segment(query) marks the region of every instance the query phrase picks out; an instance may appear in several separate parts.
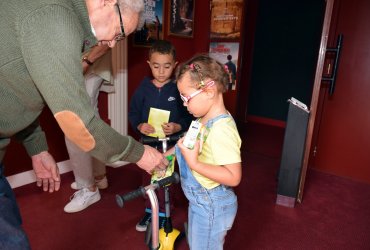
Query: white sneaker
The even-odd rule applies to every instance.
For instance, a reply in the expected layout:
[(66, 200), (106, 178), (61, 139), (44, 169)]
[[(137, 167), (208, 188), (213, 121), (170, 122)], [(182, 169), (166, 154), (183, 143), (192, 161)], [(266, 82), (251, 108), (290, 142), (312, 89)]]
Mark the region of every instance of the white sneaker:
[[(105, 177), (100, 180), (96, 180), (95, 178), (95, 185), (100, 189), (104, 189), (108, 188), (108, 181), (106, 176), (103, 176)], [(71, 184), (71, 188), (75, 190), (79, 190), (83, 187), (76, 183), (78, 182), (74, 182), (72, 183)]]
[(95, 192), (91, 192), (88, 188), (84, 188), (80, 190), (75, 192), (70, 198), (71, 201), (64, 207), (64, 211), (67, 213), (72, 213), (81, 211), (91, 205), (99, 201), (101, 198), (98, 187)]

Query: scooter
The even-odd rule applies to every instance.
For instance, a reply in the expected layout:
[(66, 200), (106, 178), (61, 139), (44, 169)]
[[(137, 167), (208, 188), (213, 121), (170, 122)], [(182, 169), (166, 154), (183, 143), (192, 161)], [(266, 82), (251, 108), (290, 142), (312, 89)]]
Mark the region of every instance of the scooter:
[(139, 187), (138, 189), (128, 193), (124, 195), (116, 195), (116, 201), (119, 207), (123, 207), (125, 202), (140, 197), (144, 196), (146, 194), (149, 198), (151, 204), (152, 212), (152, 218), (151, 227), (148, 226), (148, 228), (151, 228), (151, 244), (147, 243), (150, 250), (165, 250), (169, 249), (165, 244), (160, 242), (159, 237), (159, 211), (158, 200), (154, 190), (158, 189), (158, 188), (167, 186), (173, 183), (178, 183), (180, 179), (178, 174), (175, 171), (170, 177), (166, 177), (151, 184), (145, 187)]
[[(169, 186), (171, 183), (178, 183), (179, 181), (179, 176), (175, 171), (171, 176), (159, 180), (155, 180), (151, 185), (149, 185), (144, 188), (142, 187), (135, 191), (123, 196), (118, 196), (116, 197), (118, 205), (123, 208), (123, 201), (133, 199), (142, 195), (146, 193), (149, 197), (152, 209), (152, 222), (148, 225), (145, 238), (145, 242), (149, 247), (149, 249), (173, 250), (174, 248), (175, 241), (183, 235), (179, 230), (173, 228), (170, 213), (170, 201)], [(166, 222), (163, 228), (158, 231), (159, 225), (159, 219), (158, 215), (159, 211), (158, 200), (154, 190), (162, 186), (165, 190), (165, 206)], [(172, 136), (164, 138), (145, 137), (141, 140), (143, 144), (148, 144), (162, 142), (162, 151), (163, 153), (167, 151), (168, 142), (173, 142), (178, 140), (181, 136)], [(175, 159), (171, 157), (166, 157), (170, 161), (170, 165), (174, 163)], [(173, 178), (169, 183), (166, 183), (169, 177), (177, 178), (175, 182)], [(155, 248), (157, 245), (157, 240), (159, 248)], [(163, 182), (167, 184), (162, 185)]]
[[(185, 235), (172, 226), (172, 220), (170, 214), (170, 199), (169, 186), (164, 186), (165, 194), (165, 211), (166, 221), (163, 227), (159, 231), (159, 240), (164, 250), (173, 250), (174, 248), (175, 241)], [(162, 144), (162, 152), (164, 153), (167, 151), (168, 143), (177, 142), (183, 134), (179, 134), (181, 135), (171, 136), (163, 138), (143, 137), (141, 141), (145, 144), (160, 143)], [(169, 156), (167, 158), (170, 162), (168, 169), (173, 172), (174, 168), (175, 157)], [(147, 231), (146, 238), (147, 245), (150, 241), (150, 237), (151, 233)], [(147, 227), (150, 228), (150, 226)]]

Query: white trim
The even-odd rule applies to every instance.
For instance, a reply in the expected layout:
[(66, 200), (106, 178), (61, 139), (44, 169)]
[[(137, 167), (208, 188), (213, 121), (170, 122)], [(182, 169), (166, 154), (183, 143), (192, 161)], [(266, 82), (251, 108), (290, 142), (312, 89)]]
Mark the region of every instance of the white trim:
[[(36, 182), (36, 178), (33, 170), (29, 170), (24, 172), (13, 175), (6, 177), (10, 185), (13, 189), (22, 186)], [(58, 162), (57, 165), (59, 169), (59, 173), (62, 174), (72, 171), (72, 168), (70, 164), (70, 160), (64, 160), (66, 161)], [(115, 168), (128, 164), (127, 162), (119, 161), (112, 164), (106, 165)]]
[[(8, 183), (9, 181), (11, 188), (15, 188), (32, 183), (36, 182), (36, 178), (33, 170), (29, 170), (21, 173), (10, 176), (7, 177)], [(62, 162), (58, 162), (57, 165), (59, 169), (60, 174), (63, 174), (69, 172), (73, 168), (71, 168), (69, 160), (67, 160)]]

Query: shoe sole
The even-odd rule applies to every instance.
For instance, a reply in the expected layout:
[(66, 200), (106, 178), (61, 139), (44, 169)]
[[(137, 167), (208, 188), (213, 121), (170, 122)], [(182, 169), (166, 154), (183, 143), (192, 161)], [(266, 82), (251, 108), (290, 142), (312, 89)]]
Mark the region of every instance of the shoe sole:
[(143, 228), (145, 227), (139, 226), (137, 224), (136, 229), (136, 231), (141, 232), (145, 232), (147, 229), (147, 227)]

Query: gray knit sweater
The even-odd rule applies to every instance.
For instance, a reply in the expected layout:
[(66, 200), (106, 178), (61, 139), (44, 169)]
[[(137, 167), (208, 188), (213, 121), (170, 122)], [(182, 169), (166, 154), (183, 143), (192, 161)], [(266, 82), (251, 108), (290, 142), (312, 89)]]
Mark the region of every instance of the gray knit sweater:
[(119, 160), (131, 162), (137, 162), (141, 157), (145, 148), (131, 137), (121, 135), (101, 120), (96, 118), (85, 89), (84, 80), (82, 72), (81, 54), (98, 42), (92, 33), (86, 6), (85, 0), (12, 0), (8, 1), (0, 1), (0, 163), (5, 153), (5, 149), (12, 136), (22, 141), (31, 156), (47, 149), (45, 136), (40, 127), (37, 120), (45, 104), (49, 107), (66, 136), (78, 145), (85, 151), (91, 152), (92, 156), (104, 162), (113, 162)]

